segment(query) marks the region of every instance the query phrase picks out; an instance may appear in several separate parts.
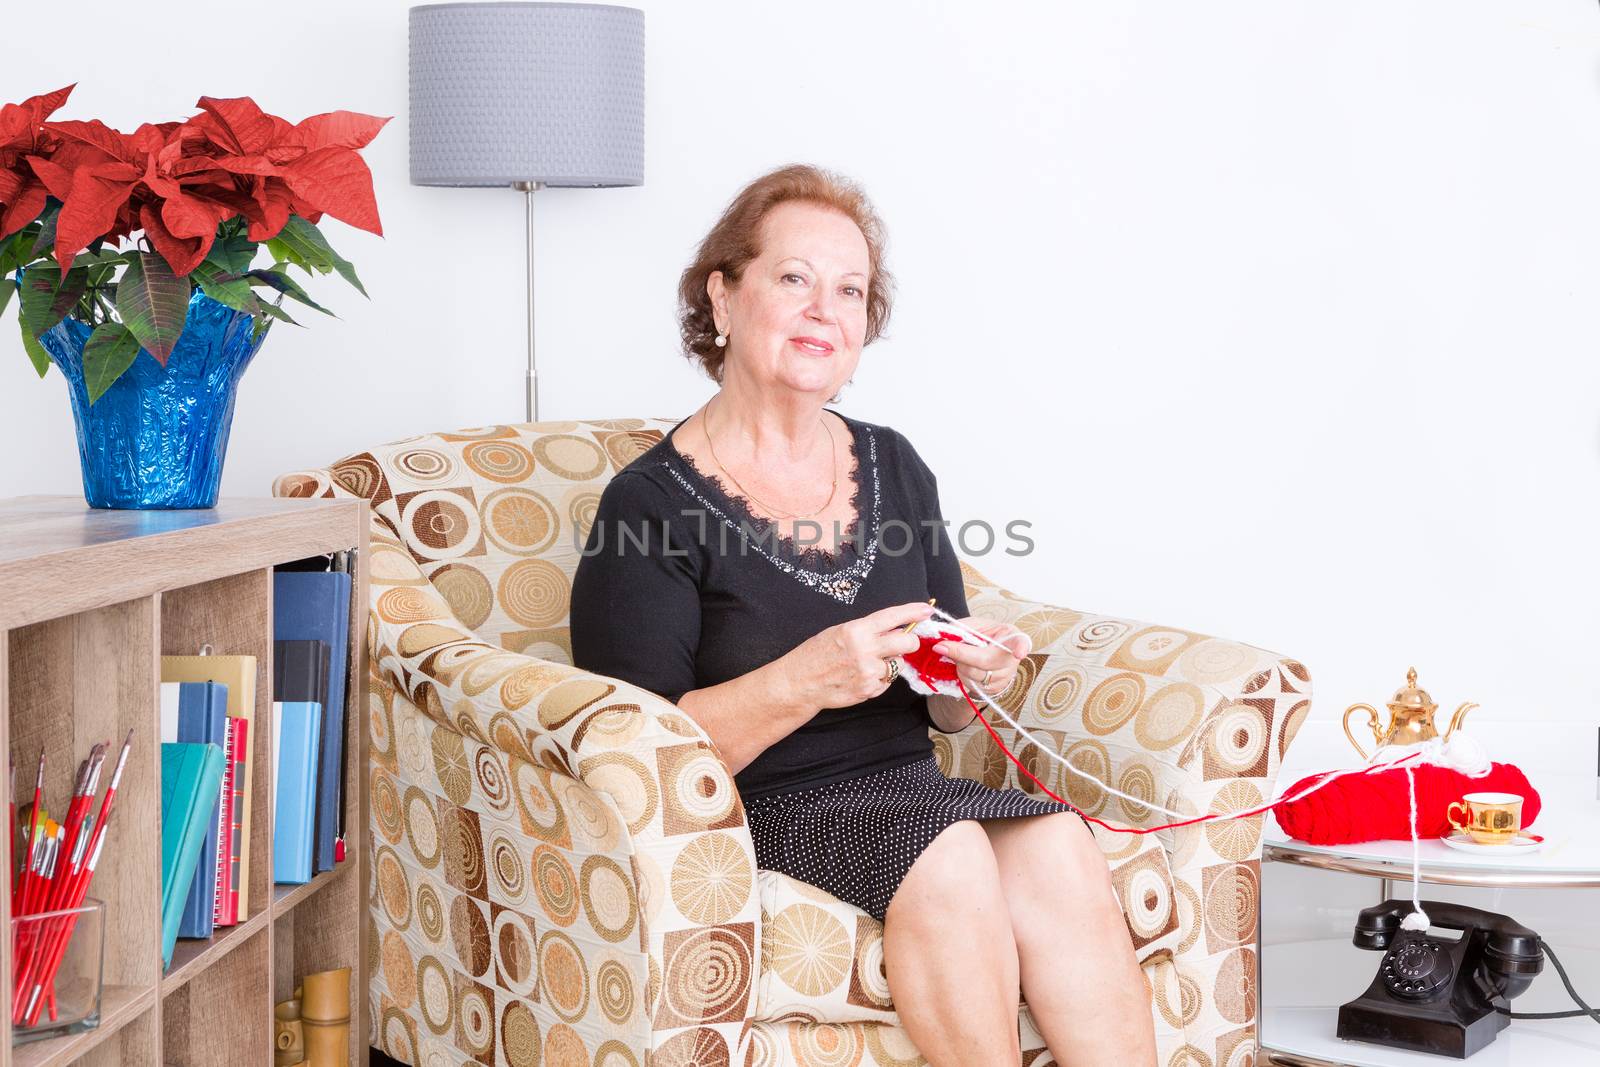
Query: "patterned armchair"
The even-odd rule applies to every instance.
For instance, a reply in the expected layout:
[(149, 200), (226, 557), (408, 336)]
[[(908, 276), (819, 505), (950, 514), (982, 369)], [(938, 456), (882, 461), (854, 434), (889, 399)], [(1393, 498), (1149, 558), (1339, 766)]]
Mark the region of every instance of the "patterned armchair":
[[(360, 496), (370, 500), (370, 968), (374, 1044), (406, 1064), (491, 1065), (907, 1067), (924, 1062), (899, 1025), (882, 966), (882, 926), (858, 908), (777, 872), (759, 870), (731, 773), (696, 722), (669, 702), (637, 687), (572, 667), (566, 625), (572, 576), (604, 482), (661, 437), (677, 420), (635, 418), (493, 426), (412, 438), (275, 480), (276, 496)], [(1001, 703), (1039, 738), (1124, 792), (1184, 812), (1240, 810), (1268, 796), (1283, 754), (1310, 709), (1309, 674), (1299, 663), (1244, 644), (1035, 603), (996, 586), (964, 562), (971, 610), (1018, 624), (1036, 646)], [(1139, 836), (1098, 832), (1152, 996), (1163, 1067), (1239, 1067), (1253, 1062), (1259, 818)], [(976, 723), (957, 735), (930, 731), (944, 773), (1032, 789)], [(1133, 826), (1161, 821), (1149, 808), (1112, 797), (1007, 736), (1028, 769), (1093, 815)], [(1025, 1003), (1018, 1016), (1024, 1067), (1052, 1062)]]

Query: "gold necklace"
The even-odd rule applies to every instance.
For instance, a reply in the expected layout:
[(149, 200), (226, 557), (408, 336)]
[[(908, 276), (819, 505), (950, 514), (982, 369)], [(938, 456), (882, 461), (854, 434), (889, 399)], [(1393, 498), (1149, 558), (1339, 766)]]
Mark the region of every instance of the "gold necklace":
[[(776, 513), (773, 518), (800, 518), (818, 514), (830, 505), (836, 493), (838, 480), (836, 445), (833, 435), (825, 420), (819, 415), (821, 421), (830, 441), (830, 453), (833, 469), (833, 482), (827, 499), (822, 506), (812, 512), (802, 513)], [(703, 419), (708, 444), (713, 460), (729, 477), (744, 495), (760, 505), (766, 511), (770, 513), (775, 510), (763, 502), (741, 484), (729, 469), (720, 460), (716, 453), (709, 429), (709, 401)]]

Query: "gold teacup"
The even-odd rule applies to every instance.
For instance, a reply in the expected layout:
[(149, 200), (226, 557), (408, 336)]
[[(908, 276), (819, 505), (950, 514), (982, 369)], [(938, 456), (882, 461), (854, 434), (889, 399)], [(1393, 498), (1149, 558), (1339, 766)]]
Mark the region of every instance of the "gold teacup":
[[(1516, 839), (1521, 828), (1521, 813), (1524, 799), (1521, 795), (1499, 792), (1466, 793), (1461, 800), (1451, 802), (1446, 808), (1446, 818), (1453, 829), (1466, 832), (1476, 843), (1490, 845), (1508, 844)], [(1457, 822), (1455, 815), (1456, 808), (1462, 808), (1467, 817), (1464, 822)]]

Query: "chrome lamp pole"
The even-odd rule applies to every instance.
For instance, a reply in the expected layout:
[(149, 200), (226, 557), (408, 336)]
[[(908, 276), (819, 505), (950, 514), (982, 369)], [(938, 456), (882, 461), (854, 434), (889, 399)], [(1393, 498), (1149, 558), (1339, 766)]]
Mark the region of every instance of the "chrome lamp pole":
[(425, 3), (409, 11), (410, 181), (417, 186), (513, 187), (525, 195), (528, 302), (525, 418), (531, 423), (539, 419), (534, 327), (534, 193), (543, 187), (632, 187), (643, 183), (645, 30), (642, 10), (592, 3)]

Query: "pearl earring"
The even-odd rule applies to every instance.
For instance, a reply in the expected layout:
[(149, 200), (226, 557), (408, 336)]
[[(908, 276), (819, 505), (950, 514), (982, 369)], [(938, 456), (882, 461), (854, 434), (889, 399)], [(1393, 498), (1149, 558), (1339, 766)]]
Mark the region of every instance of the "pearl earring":
[(717, 347), (721, 348), (726, 346), (727, 342), (727, 336), (720, 332), (716, 336), (714, 342)]

